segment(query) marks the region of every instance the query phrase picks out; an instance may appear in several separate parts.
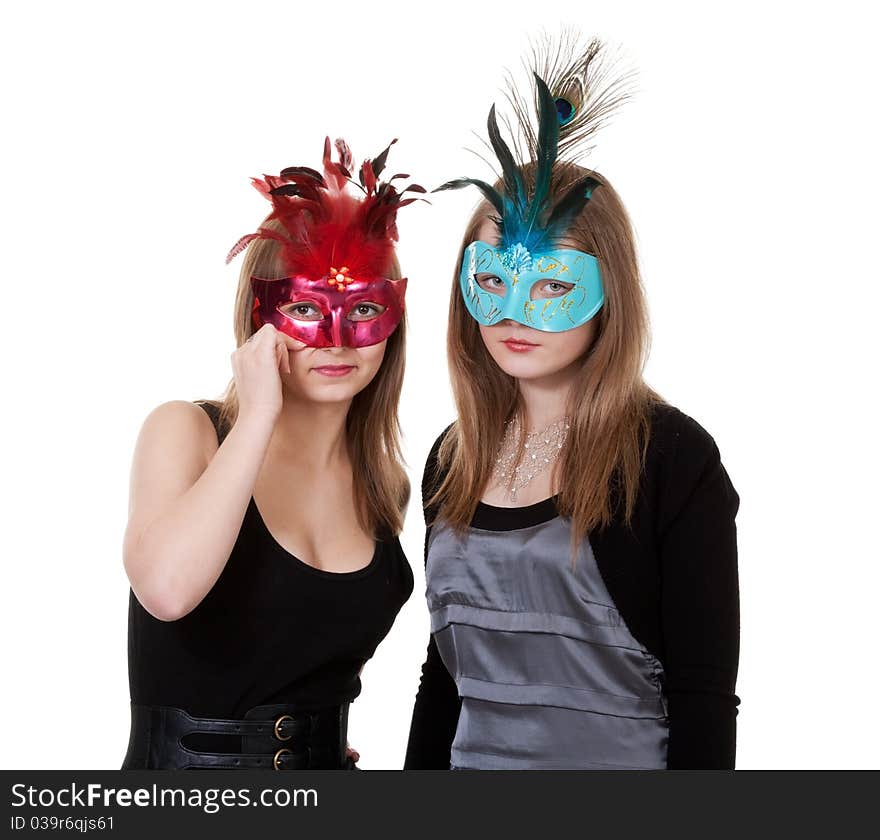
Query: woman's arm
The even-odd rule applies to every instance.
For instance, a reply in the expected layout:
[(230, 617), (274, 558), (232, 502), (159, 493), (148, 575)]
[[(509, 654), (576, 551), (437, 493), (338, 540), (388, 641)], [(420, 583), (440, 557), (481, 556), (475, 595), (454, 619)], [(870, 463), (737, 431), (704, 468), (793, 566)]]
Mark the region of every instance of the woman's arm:
[[(459, 716), (461, 703), (455, 682), (443, 663), (432, 635), (429, 640), (426, 660), (421, 669), (421, 678), (413, 713), (404, 767), (405, 770), (433, 769), (449, 770), (450, 765), (450, 754)], [(425, 510), (426, 529), (424, 557), (427, 562), (427, 550), (431, 529), (428, 523), (433, 521), (437, 510), (425, 507), (425, 503), (442, 481), (442, 476), (438, 469), (437, 454), (448, 427), (435, 442), (428, 457), (422, 479), (422, 497)]]
[(176, 401), (161, 405), (146, 418), (136, 445), (131, 474), (129, 516), (123, 544), (124, 565), (134, 593), (143, 607), (160, 620), (173, 621), (192, 611), (208, 593), (223, 570), (237, 538), (282, 403), (280, 369), (290, 372), (288, 352), (305, 346), (267, 325), (231, 355), (239, 403), (238, 419), (218, 449), (216, 433), (205, 411), (191, 403)]
[(432, 637), (429, 641), (427, 658), (422, 667), (420, 685), (414, 707), (404, 766), (404, 770), (450, 769), (451, 746), (456, 732), (461, 704), (455, 682), (444, 665)]
[(240, 417), (218, 449), (215, 430), (205, 411), (191, 403), (176, 401), (161, 405), (146, 418), (136, 445), (131, 474), (129, 516), (123, 544), (124, 565), (134, 593), (141, 605), (156, 618), (165, 621), (177, 620), (196, 607), (216, 582), (234, 546), (275, 422), (271, 415)]
[(718, 449), (710, 435), (687, 415), (683, 415), (673, 460), (663, 488), (659, 526), (661, 577), (661, 616), (669, 718), (668, 769), (733, 769), (735, 765), (737, 698), (735, 694), (739, 649), (739, 599), (735, 518), (740, 500), (721, 462)]

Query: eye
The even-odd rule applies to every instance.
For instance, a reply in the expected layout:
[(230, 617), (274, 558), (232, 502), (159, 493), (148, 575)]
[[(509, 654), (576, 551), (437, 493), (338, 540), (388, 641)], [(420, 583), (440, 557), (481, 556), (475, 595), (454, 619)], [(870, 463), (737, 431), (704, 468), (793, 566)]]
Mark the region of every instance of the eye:
[(313, 321), (322, 320), (324, 317), (323, 313), (315, 303), (304, 301), (286, 304), (279, 307), (279, 311), (291, 318), (295, 320), (308, 321)]
[(486, 291), (499, 296), (505, 296), (507, 288), (503, 280), (496, 275), (488, 274), (478, 274), (475, 278), (478, 285)]
[(363, 302), (355, 305), (348, 315), (348, 320), (356, 322), (372, 320), (380, 316), (386, 310), (385, 306), (369, 302)]
[(574, 284), (551, 280), (540, 281), (533, 286), (531, 295), (532, 299), (550, 299), (563, 296), (569, 292), (574, 288)]

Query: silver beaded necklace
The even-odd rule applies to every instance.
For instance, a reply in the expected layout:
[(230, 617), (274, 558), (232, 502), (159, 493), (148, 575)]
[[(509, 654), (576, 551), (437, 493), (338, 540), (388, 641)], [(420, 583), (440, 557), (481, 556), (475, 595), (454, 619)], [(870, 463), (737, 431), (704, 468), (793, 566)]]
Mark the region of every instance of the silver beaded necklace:
[(519, 459), (518, 444), (520, 432), (520, 421), (516, 416), (506, 423), (501, 446), (493, 468), (493, 479), (496, 484), (507, 488), (510, 500), (516, 501), (517, 492), (531, 482), (533, 478), (550, 468), (559, 455), (566, 441), (570, 425), (570, 418), (566, 416), (544, 428), (526, 435), (522, 457)]

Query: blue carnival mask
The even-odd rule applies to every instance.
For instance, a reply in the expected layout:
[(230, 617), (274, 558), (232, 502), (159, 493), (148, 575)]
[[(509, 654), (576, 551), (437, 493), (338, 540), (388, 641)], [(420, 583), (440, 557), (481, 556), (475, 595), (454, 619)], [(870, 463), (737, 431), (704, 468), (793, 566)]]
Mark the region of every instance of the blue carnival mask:
[[(527, 139), (530, 161), (534, 164), (529, 190), (524, 177), (525, 164), (519, 164), (499, 131), (494, 105), (490, 110), (487, 125), (489, 139), (502, 171), (495, 186), (477, 178), (463, 177), (441, 184), (434, 192), (476, 186), (493, 209), (489, 217), (497, 224), (499, 239), (497, 247), (481, 241), (471, 242), (465, 249), (458, 280), (468, 310), (474, 319), (487, 326), (509, 319), (539, 330), (558, 333), (586, 324), (604, 304), (604, 289), (596, 256), (560, 246), (602, 182), (588, 170), (573, 169), (577, 177), (554, 179), (561, 139), (565, 149), (575, 148), (593, 135), (605, 111), (594, 104), (615, 102), (611, 87), (602, 91), (596, 87), (599, 80), (587, 72), (597, 51), (592, 43), (576, 68), (550, 80), (559, 93), (555, 95), (541, 77), (534, 73), (537, 127), (525, 123), (526, 100), (513, 91), (521, 132)], [(591, 107), (586, 107), (585, 91), (590, 92)], [(569, 98), (572, 91), (584, 94)]]
[(560, 332), (584, 325), (599, 311), (605, 300), (598, 263), (594, 256), (572, 249), (543, 250), (531, 255), (521, 243), (502, 250), (482, 241), (474, 241), (465, 248), (459, 279), (461, 289), (469, 314), (482, 325), (489, 326), (510, 319), (529, 327), (550, 332)]

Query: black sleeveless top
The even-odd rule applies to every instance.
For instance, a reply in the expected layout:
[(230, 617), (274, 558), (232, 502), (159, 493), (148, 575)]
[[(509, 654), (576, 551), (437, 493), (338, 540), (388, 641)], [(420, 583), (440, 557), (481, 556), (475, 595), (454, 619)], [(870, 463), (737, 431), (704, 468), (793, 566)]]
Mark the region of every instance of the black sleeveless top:
[[(128, 658), (131, 701), (137, 704), (175, 706), (201, 717), (241, 717), (253, 706), (274, 703), (295, 703), (307, 710), (353, 701), (360, 691), (359, 671), (389, 631), (397, 614), (413, 590), (413, 574), (397, 537), (377, 541), (370, 565), (350, 573), (326, 572), (303, 563), (280, 546), (266, 528), (252, 497), (231, 555), (217, 582), (195, 609), (177, 621), (163, 622), (149, 614), (130, 591), (128, 630)], [(220, 428), (218, 409), (209, 403), (198, 403), (211, 416), (221, 444), (226, 430)]]

